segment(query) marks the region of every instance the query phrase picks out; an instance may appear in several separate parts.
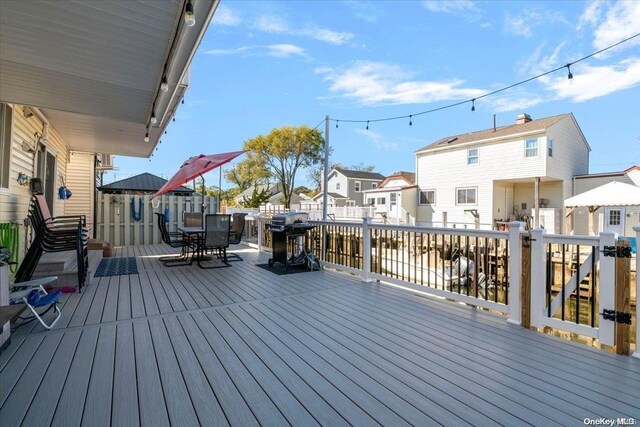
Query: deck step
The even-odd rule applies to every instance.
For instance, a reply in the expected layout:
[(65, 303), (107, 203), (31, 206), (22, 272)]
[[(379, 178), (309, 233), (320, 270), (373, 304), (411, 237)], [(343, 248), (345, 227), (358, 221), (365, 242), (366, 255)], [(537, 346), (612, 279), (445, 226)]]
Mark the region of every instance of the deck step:
[(67, 270), (74, 267), (72, 266), (76, 264), (76, 252), (72, 250), (70, 251), (51, 253), (43, 253), (37, 266), (34, 274), (41, 276), (44, 274)]
[[(50, 276), (56, 276), (59, 278), (51, 284), (54, 288), (71, 287), (76, 287), (78, 284), (77, 265), (75, 251), (61, 252), (60, 254), (72, 253), (71, 263), (66, 263), (66, 267), (62, 269), (48, 269), (41, 268), (41, 262), (32, 277), (33, 279)], [(96, 270), (102, 258), (102, 249), (98, 250), (89, 250), (88, 253), (89, 266), (86, 279), (85, 284), (89, 284), (93, 279)], [(46, 264), (48, 268), (52, 264)], [(45, 255), (56, 255), (54, 254), (42, 254)]]

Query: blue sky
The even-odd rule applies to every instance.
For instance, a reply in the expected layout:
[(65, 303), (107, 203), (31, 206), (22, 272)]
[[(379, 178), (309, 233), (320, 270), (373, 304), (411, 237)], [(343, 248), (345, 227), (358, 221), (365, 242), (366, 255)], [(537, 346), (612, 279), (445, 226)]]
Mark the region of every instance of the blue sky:
[[(116, 157), (117, 172), (105, 175), (105, 183), (147, 171), (169, 178), (190, 155), (240, 150), (245, 140), (285, 125), (318, 125), (328, 113), (332, 119), (370, 120), (411, 114), (469, 99), (563, 65), (640, 32), (640, 1), (599, 2), (415, 1), (222, 1), (192, 63), (190, 89), (151, 160)], [(329, 136), (333, 163), (374, 165), (381, 174), (415, 170), (414, 151), (444, 136), (490, 128), (496, 113), (498, 125), (512, 124), (519, 113), (527, 112), (535, 119), (572, 111), (591, 147), (590, 173), (622, 170), (640, 162), (640, 36), (625, 44), (570, 67), (575, 79), (568, 81), (566, 69), (475, 103), (475, 113), (468, 104), (413, 118), (411, 127), (406, 119), (371, 124), (367, 132), (364, 124), (332, 123)], [(207, 184), (218, 185), (217, 171), (206, 175)], [(307, 184), (306, 173), (300, 173), (295, 184)]]

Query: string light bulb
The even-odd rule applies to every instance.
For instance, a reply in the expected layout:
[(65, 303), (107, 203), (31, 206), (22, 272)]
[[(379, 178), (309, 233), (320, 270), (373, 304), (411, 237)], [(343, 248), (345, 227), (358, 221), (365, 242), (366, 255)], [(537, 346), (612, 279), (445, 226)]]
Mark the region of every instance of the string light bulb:
[(567, 76), (569, 80), (572, 80), (573, 79), (573, 75), (570, 69), (570, 65), (572, 64), (567, 64), (566, 67), (568, 70), (568, 76)]
[(339, 126), (339, 120), (336, 121), (336, 126), (334, 127), (338, 128)]
[(157, 119), (155, 113), (156, 112), (152, 112), (151, 118), (150, 120), (151, 124), (155, 124), (157, 123)]
[(472, 104), (471, 111), (474, 112), (475, 110), (475, 99), (476, 98), (472, 99)]
[(366, 130), (369, 130), (369, 121), (367, 121)]
[(160, 88), (162, 92), (168, 92), (169, 89), (167, 77), (165, 76), (163, 76), (161, 82)]
[(144, 140), (145, 142), (149, 142), (149, 139), (150, 141), (148, 130), (145, 135)]
[(185, 12), (184, 19), (186, 26), (191, 27), (192, 27), (196, 24), (194, 13), (194, 7), (191, 0), (187, 0), (187, 3), (185, 8)]
[(409, 122), (409, 126), (412, 126), (412, 115), (409, 115), (409, 120), (410, 118)]

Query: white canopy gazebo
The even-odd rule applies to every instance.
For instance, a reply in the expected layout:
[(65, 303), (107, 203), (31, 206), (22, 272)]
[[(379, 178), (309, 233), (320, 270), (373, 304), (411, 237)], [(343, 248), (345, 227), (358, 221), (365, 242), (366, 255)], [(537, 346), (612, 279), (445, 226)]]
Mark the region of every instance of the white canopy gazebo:
[(573, 209), (577, 207), (587, 207), (589, 211), (589, 216), (588, 229), (590, 235), (593, 230), (593, 216), (595, 211), (601, 207), (606, 206), (640, 206), (640, 187), (616, 181), (614, 181), (564, 200), (564, 204), (566, 211), (566, 217), (573, 213)]

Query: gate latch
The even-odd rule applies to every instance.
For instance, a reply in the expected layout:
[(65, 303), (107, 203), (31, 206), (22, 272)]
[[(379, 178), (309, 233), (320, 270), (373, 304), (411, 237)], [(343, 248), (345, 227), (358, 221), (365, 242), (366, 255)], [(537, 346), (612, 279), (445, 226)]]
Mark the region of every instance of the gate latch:
[(603, 253), (604, 257), (627, 258), (631, 258), (632, 252), (630, 247), (608, 246), (604, 246)]
[(631, 313), (626, 313), (613, 310), (603, 309), (602, 315), (604, 320), (608, 320), (624, 324), (631, 325), (632, 322), (631, 317)]

